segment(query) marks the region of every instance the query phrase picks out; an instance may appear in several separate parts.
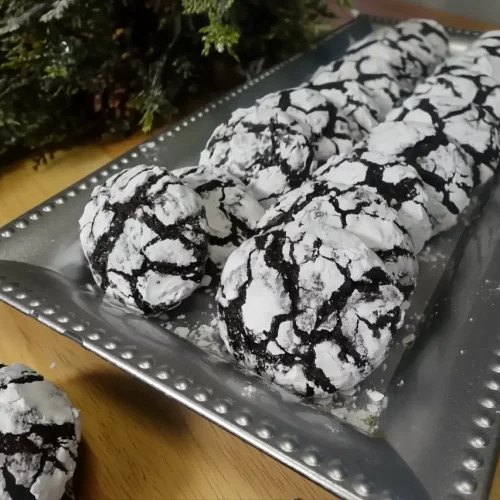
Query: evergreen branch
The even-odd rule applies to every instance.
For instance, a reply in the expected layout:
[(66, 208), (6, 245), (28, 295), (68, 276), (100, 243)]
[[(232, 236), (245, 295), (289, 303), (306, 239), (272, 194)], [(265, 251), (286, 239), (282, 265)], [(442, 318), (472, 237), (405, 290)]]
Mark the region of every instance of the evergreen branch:
[(239, 60), (234, 48), (238, 43), (240, 35), (236, 28), (227, 24), (219, 24), (211, 13), (209, 16), (210, 24), (200, 29), (204, 46), (202, 54), (208, 56), (213, 46), (220, 54), (226, 51), (237, 60)]
[[(0, 0), (0, 156), (4, 165), (16, 155), (30, 153), (39, 160), (58, 147), (70, 145), (88, 138), (108, 138), (130, 133), (140, 128), (147, 131), (168, 118), (189, 99), (189, 94), (201, 87), (205, 92), (217, 89), (223, 83), (259, 70), (304, 48), (313, 38), (318, 17), (326, 14), (323, 0), (21, 0)], [(218, 56), (220, 52), (230, 54), (232, 58)]]
[(16, 17), (9, 18), (1, 21), (3, 22), (0, 25), (0, 36), (18, 30), (20, 27), (29, 22), (34, 15), (43, 9), (43, 5), (35, 5), (27, 11), (21, 14)]
[(215, 15), (220, 19), (224, 14), (230, 10), (234, 3), (234, 0), (182, 0), (183, 11), (187, 14), (202, 14)]
[(52, 3), (52, 8), (42, 16), (41, 15), (40, 21), (45, 23), (49, 22), (54, 19), (60, 19), (64, 13), (67, 9), (75, 0), (57, 0)]

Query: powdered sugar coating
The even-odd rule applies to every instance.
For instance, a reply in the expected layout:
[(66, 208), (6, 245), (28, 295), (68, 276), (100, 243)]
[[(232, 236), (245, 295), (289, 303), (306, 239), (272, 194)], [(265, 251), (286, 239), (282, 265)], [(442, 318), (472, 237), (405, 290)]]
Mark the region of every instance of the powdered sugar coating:
[(380, 259), (357, 238), (345, 231), (320, 226), (306, 228), (294, 222), (280, 228), (251, 238), (230, 256), (223, 271), (217, 297), (219, 316), (220, 333), (228, 349), (239, 362), (292, 391), (305, 396), (323, 396), (339, 390), (352, 388), (368, 375), (386, 356), (395, 330), (401, 325), (403, 314), (401, 307), (403, 298), (388, 276)]
[(333, 155), (343, 153), (351, 150), (353, 146), (353, 133), (348, 119), (339, 111), (337, 107), (319, 92), (309, 88), (295, 88), (284, 90), (267, 95), (257, 101), (260, 106), (266, 108), (278, 108), (302, 122), (307, 124), (311, 128), (312, 134), (311, 142), (315, 149), (315, 156), (318, 161), (324, 161)]
[(208, 252), (209, 258), (217, 268), (222, 268), (228, 257), (241, 243), (253, 235), (260, 219), (264, 213), (264, 209), (252, 195), (246, 191), (244, 185), (237, 180), (227, 177), (218, 177), (209, 169), (201, 169), (197, 167), (185, 167), (172, 172), (200, 196), (202, 205), (204, 206), (208, 225)]
[(66, 484), (72, 477), (75, 471), (81, 432), (80, 416), (65, 394), (37, 373), (26, 366), (18, 364), (7, 366), (0, 364), (0, 499), (5, 500), (29, 499), (38, 500), (58, 500), (63, 497)]
[(474, 186), (483, 184), (491, 178), (497, 168), (500, 156), (500, 139), (497, 120), (485, 109), (470, 103), (464, 103), (459, 97), (428, 97), (414, 97), (408, 98), (400, 109), (395, 110), (387, 116), (387, 121), (419, 122), (433, 125), (451, 139), (458, 143), (469, 158), (469, 163), (473, 176)]
[(473, 42), (472, 47), (479, 46), (481, 46), (486, 40), (494, 42), (500, 46), (500, 30), (491, 30), (481, 34), (477, 39)]
[(261, 204), (268, 206), (274, 202), (276, 198), (301, 184), (315, 168), (314, 148), (311, 142), (312, 132), (309, 126), (281, 110), (261, 107), (236, 110), (229, 121), (216, 128), (200, 156), (200, 165), (218, 169), (241, 180)]
[(359, 140), (383, 119), (383, 113), (381, 107), (377, 104), (376, 97), (373, 92), (359, 83), (353, 80), (338, 80), (335, 73), (327, 72), (323, 72), (317, 76), (314, 81), (307, 84), (308, 87), (320, 92), (336, 106), (337, 106), (350, 122), (354, 124), (353, 132), (358, 129), (360, 134), (353, 137), (355, 141)]
[(324, 181), (315, 181), (306, 184), (282, 197), (274, 206), (268, 209), (259, 223), (259, 229), (261, 233), (294, 221), (306, 227), (321, 225), (328, 228), (344, 229), (357, 237), (380, 257), (396, 284), (408, 299), (415, 286), (418, 273), (418, 265), (412, 239), (400, 224), (396, 211), (389, 207), (384, 199), (377, 194), (362, 187), (352, 186)]
[(320, 75), (325, 72), (329, 72), (329, 81), (334, 81), (335, 77), (338, 81), (347, 80), (354, 80), (361, 84), (366, 88), (371, 91), (382, 116), (384, 116), (391, 110), (392, 110), (401, 98), (400, 87), (395, 77), (390, 64), (383, 59), (369, 55), (361, 56), (357, 57), (347, 57), (331, 63), (318, 69), (311, 79), (312, 84), (322, 81)]
[(477, 39), (473, 43), (471, 47), (472, 50), (479, 49), (477, 50), (482, 50), (491, 57), (500, 58), (500, 30), (495, 30), (484, 33)]
[(393, 37), (399, 41), (403, 40), (407, 37), (415, 36), (424, 41), (425, 45), (427, 46), (437, 59), (443, 59), (448, 55), (449, 41), (449, 37), (444, 27), (435, 20), (413, 18), (397, 24), (394, 29), (395, 35), (388, 34), (389, 38)]
[(500, 121), (500, 85), (490, 76), (481, 74), (468, 70), (461, 70), (448, 74), (444, 73), (430, 77), (415, 87), (414, 95), (419, 97), (440, 98), (454, 98), (461, 99), (464, 104), (474, 104), (484, 109), (494, 116), (497, 121)]
[(445, 62), (438, 66), (435, 70), (434, 75), (437, 76), (445, 74), (450, 75), (458, 74), (459, 75), (463, 72), (471, 72), (480, 75), (485, 75), (490, 77), (500, 84), (500, 59), (488, 55), (484, 50), (471, 48), (464, 53), (447, 58)]
[(427, 210), (432, 222), (434, 234), (447, 229), (455, 224), (458, 216), (469, 203), (469, 194), (473, 185), (472, 172), (464, 152), (459, 145), (452, 141), (443, 133), (430, 124), (402, 122), (385, 122), (376, 127), (363, 143), (367, 150), (397, 156), (416, 169), (423, 181), (428, 198)]
[(411, 236), (414, 246), (415, 252), (419, 253), (432, 235), (432, 227), (426, 207), (429, 200), (423, 183), (415, 169), (397, 157), (377, 152), (367, 151), (359, 147), (349, 154), (331, 158), (328, 162), (314, 172), (313, 179), (322, 180), (349, 185), (362, 187), (383, 197), (390, 207), (396, 210), (401, 224)]
[(118, 173), (108, 179), (104, 185), (95, 188), (80, 220), (80, 238), (83, 250), (97, 284), (109, 295), (128, 305), (148, 313), (156, 313), (174, 307), (195, 290), (203, 278), (207, 256), (207, 227), (204, 208), (195, 192), (186, 186), (176, 177), (160, 167), (141, 165)]
[(415, 36), (408, 37), (411, 39), (403, 39), (401, 34), (393, 29), (388, 35), (377, 39), (364, 39), (359, 42), (348, 49), (344, 57), (350, 60), (367, 57), (375, 57), (384, 60), (391, 67), (391, 72), (396, 78), (404, 94), (409, 95), (415, 85), (416, 81), (430, 74), (437, 63), (436, 59), (430, 49), (425, 45), (424, 41)]

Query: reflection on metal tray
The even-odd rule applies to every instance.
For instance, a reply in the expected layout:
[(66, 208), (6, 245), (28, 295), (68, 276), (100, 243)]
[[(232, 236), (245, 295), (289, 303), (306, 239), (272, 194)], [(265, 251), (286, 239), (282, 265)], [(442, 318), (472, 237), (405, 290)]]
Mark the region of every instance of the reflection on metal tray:
[[(496, 460), (500, 379), (500, 338), (495, 331), (500, 303), (500, 265), (496, 257), (500, 251), (500, 187), (494, 184), (483, 192), (457, 227), (433, 241), (421, 256), (420, 280), (405, 323), (387, 360), (354, 395), (344, 395), (332, 402), (306, 402), (230, 362), (218, 339), (214, 321), (213, 284), (184, 303), (165, 320), (147, 320), (104, 300), (96, 289), (79, 247), (77, 221), (93, 187), (120, 169), (147, 162), (158, 162), (173, 169), (195, 163), (211, 131), (237, 107), (248, 106), (265, 93), (302, 83), (320, 65), (341, 56), (349, 44), (373, 30), (368, 18), (361, 16), (330, 35), (314, 49), (268, 71), (118, 159), (0, 230), (0, 299), (41, 322), (173, 398), (345, 499), (393, 499), (485, 498)], [(454, 51), (463, 50), (473, 33), (452, 31)]]

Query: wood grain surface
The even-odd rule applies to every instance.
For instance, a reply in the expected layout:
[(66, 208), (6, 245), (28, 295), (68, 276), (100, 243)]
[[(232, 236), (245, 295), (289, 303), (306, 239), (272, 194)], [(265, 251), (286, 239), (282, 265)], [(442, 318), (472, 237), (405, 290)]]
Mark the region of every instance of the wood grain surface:
[[(75, 486), (78, 500), (112, 500), (243, 499), (247, 500), (268, 499), (330, 499), (334, 498), (312, 483), (173, 401), (165, 397), (33, 320), (0, 303), (0, 361), (4, 363), (22, 362), (37, 370), (64, 390), (83, 414), (83, 442)], [(56, 155), (52, 162), (35, 170), (30, 160), (0, 170), (0, 226), (146, 139), (140, 134), (130, 139), (116, 144), (79, 147)], [(484, 30), (494, 26), (404, 4), (395, 0), (358, 0), (358, 9), (375, 14), (403, 18), (419, 16), (434, 17), (444, 23), (464, 28)], [(500, 500), (500, 480), (497, 472), (490, 499)]]

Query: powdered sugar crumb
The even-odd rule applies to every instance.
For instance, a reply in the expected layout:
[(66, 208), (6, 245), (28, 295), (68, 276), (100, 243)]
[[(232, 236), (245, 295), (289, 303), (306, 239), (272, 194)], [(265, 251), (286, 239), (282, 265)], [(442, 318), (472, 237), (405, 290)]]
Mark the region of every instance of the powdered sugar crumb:
[(180, 336), (181, 337), (186, 338), (190, 332), (189, 328), (185, 327), (177, 327), (173, 330), (175, 334)]
[(212, 277), (208, 275), (204, 275), (200, 284), (200, 287), (207, 287), (211, 284), (212, 278)]
[(242, 395), (245, 397), (252, 397), (256, 394), (257, 390), (255, 386), (250, 385), (243, 388)]
[(384, 396), (384, 394), (383, 394), (378, 391), (370, 389), (369, 388), (366, 392), (366, 393), (370, 399), (374, 402), (378, 402), (377, 403), (383, 400)]
[(380, 411), (380, 406), (372, 404), (369, 409), (357, 409), (355, 405), (348, 407), (340, 407), (331, 409), (331, 413), (338, 418), (370, 434), (374, 433), (378, 427), (378, 419)]
[(414, 337), (416, 336), (412, 333), (403, 338), (402, 341), (405, 347), (410, 347), (412, 346), (414, 342), (416, 337)]

